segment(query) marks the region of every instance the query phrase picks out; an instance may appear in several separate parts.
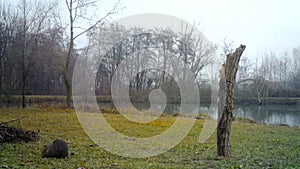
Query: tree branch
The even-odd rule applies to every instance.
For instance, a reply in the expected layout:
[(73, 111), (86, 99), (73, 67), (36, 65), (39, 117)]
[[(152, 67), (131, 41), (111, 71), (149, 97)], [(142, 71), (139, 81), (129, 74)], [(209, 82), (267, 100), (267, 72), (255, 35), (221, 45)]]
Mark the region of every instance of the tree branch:
[(84, 34), (96, 27), (96, 26), (108, 17), (109, 15), (114, 14), (115, 6), (114, 9), (107, 13), (104, 17), (99, 20), (94, 24), (85, 30), (73, 37), (75, 38), (71, 39), (74, 40)]

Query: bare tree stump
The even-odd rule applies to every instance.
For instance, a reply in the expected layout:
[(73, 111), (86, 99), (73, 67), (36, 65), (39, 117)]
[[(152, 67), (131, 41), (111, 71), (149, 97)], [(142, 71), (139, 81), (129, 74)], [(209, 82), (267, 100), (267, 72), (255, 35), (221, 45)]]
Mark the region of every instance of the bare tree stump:
[(240, 59), (241, 56), (246, 47), (245, 45), (240, 45), (240, 47), (236, 49), (235, 53), (227, 54), (227, 57), (226, 62), (223, 66), (220, 72), (220, 77), (219, 104), (219, 112), (218, 114), (220, 115), (217, 130), (217, 152), (218, 156), (230, 157), (231, 151), (231, 125), (233, 114), (235, 97), (234, 99), (234, 89), (236, 78), (236, 74), (237, 72)]

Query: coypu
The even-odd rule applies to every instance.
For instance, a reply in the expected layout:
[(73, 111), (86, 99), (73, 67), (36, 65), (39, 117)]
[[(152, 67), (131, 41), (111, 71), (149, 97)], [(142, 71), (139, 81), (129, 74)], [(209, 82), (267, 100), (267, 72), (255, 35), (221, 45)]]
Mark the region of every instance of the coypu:
[(43, 151), (42, 152), (42, 157), (47, 157), (64, 158), (68, 158), (68, 146), (66, 142), (62, 140), (54, 140), (52, 144), (46, 145), (45, 146)]

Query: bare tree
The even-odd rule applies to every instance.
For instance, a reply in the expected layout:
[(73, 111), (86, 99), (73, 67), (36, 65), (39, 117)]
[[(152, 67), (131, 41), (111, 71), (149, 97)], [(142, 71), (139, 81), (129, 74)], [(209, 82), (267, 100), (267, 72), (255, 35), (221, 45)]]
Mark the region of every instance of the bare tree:
[(268, 82), (262, 76), (258, 76), (253, 79), (253, 82), (252, 87), (249, 88), (251, 94), (254, 98), (259, 104), (264, 104), (269, 95), (269, 87), (270, 89)]
[(13, 57), (9, 57), (12, 50), (12, 44), (14, 36), (16, 32), (16, 28), (17, 16), (16, 10), (14, 10), (10, 4), (3, 3), (1, 4), (0, 5), (0, 11), (1, 9), (0, 16), (0, 94), (0, 99), (4, 93), (5, 97), (10, 97), (13, 93), (14, 84), (12, 83), (15, 76), (14, 65), (16, 64), (12, 64), (11, 61)]
[(61, 65), (60, 65), (63, 61), (64, 55), (63, 32), (62, 28), (58, 27), (50, 28), (45, 30), (39, 34), (39, 41), (35, 43), (34, 48), (35, 49), (34, 56), (34, 62), (38, 63), (33, 66), (30, 71), (28, 79), (28, 86), (27, 90), (29, 94), (41, 95), (60, 94), (64, 92), (65, 88), (64, 89), (64, 84), (61, 80), (61, 70), (60, 72)]
[(237, 82), (237, 89), (246, 90), (249, 85), (249, 81), (253, 78), (251, 76), (253, 73), (253, 65), (247, 57), (243, 57), (240, 61), (238, 73)]
[(223, 62), (225, 62), (226, 55), (233, 52), (234, 51), (233, 44), (234, 46), (234, 41), (230, 40), (226, 38), (224, 38), (221, 43), (221, 51), (222, 49), (221, 53), (221, 57)]
[[(115, 3), (111, 10), (108, 12), (101, 18), (95, 21), (94, 22), (92, 18), (88, 18), (87, 10), (95, 6), (97, 1), (91, 0), (65, 0), (66, 5), (68, 10), (69, 20), (69, 34), (68, 45), (67, 54), (65, 59), (65, 63), (63, 69), (63, 78), (65, 83), (67, 94), (67, 106), (71, 106), (71, 101), (72, 87), (70, 73), (69, 75), (70, 69), (70, 61), (71, 61), (74, 50), (74, 41), (81, 36), (95, 28), (98, 25), (104, 23), (105, 20), (111, 15), (116, 13), (118, 9), (117, 9), (119, 2)], [(82, 26), (83, 25), (79, 22), (85, 22), (83, 21), (93, 22), (90, 26), (86, 28)], [(79, 33), (76, 33), (75, 30), (79, 30)]]
[(190, 68), (192, 72), (196, 78), (198, 77), (202, 69), (208, 65), (214, 63), (216, 58), (213, 56), (215, 55), (218, 48), (217, 45), (213, 44), (206, 39), (203, 35), (202, 33), (198, 34), (194, 28), (189, 28), (187, 25), (184, 30), (180, 35), (180, 40), (181, 38), (182, 43), (181, 47), (179, 49), (181, 52), (182, 58), (184, 62), (190, 65)]
[(20, 13), (20, 23), (19, 28), (20, 38), (21, 58), (22, 82), (22, 87), (21, 91), (22, 95), (22, 107), (25, 108), (26, 106), (26, 94), (27, 80), (30, 68), (31, 68), (34, 63), (35, 63), (33, 58), (30, 62), (30, 56), (32, 56), (32, 52), (36, 52), (33, 50), (29, 50), (30, 47), (32, 42), (37, 41), (38, 41), (38, 36), (34, 36), (37, 35), (44, 29), (45, 23), (49, 17), (56, 4), (55, 3), (49, 4), (43, 4), (42, 1), (33, 1), (21, 0), (18, 9)]
[(291, 72), (290, 76), (290, 80), (292, 84), (292, 87), (295, 89), (299, 89), (300, 87), (299, 80), (300, 82), (300, 47), (296, 48), (294, 48), (292, 54), (292, 64), (291, 66), (293, 71)]
[[(136, 27), (127, 29), (118, 24), (112, 24), (99, 27), (90, 37), (93, 44), (91, 47), (93, 48), (95, 54), (99, 56), (104, 55), (101, 61), (98, 71), (102, 71), (102, 75), (107, 76), (111, 78), (121, 61), (126, 58), (126, 62), (128, 62), (126, 69), (128, 79), (130, 79), (130, 89), (135, 90), (149, 90), (153, 88), (162, 87), (168, 89), (174, 88), (176, 91), (178, 87), (174, 82), (174, 78), (176, 73), (183, 73), (178, 71), (173, 71), (178, 67), (178, 63), (183, 63), (186, 68), (191, 69), (195, 77), (199, 76), (201, 70), (206, 66), (214, 61), (214, 55), (217, 48), (215, 45), (207, 43), (203, 36), (196, 33), (195, 30), (187, 28), (184, 33), (179, 33), (169, 28), (165, 29), (152, 29), (148, 30)], [(150, 70), (144, 68), (148, 65), (159, 68), (156, 70), (152, 69)], [(180, 75), (176, 77), (184, 79), (184, 74)], [(172, 73), (168, 75), (166, 72)]]

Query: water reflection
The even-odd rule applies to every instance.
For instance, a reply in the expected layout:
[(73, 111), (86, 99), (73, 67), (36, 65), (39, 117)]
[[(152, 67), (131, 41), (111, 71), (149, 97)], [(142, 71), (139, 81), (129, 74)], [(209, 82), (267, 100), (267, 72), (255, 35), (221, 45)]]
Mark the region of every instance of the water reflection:
[[(300, 127), (300, 106), (290, 105), (281, 105), (263, 106), (259, 106), (253, 105), (249, 106), (241, 106), (237, 105), (235, 108), (234, 115), (236, 117), (245, 118), (253, 120), (259, 123), (265, 124), (280, 125), (296, 126)], [(212, 108), (210, 113), (210, 105), (208, 104), (201, 104), (200, 107), (199, 112), (204, 114), (208, 114), (212, 117), (216, 119), (217, 117), (217, 110)], [(173, 114), (179, 112), (180, 112), (180, 104), (167, 104), (165, 111), (166, 114)], [(149, 108), (149, 105), (142, 103), (135, 103), (134, 105), (136, 108), (141, 110)], [(105, 107), (105, 104), (100, 103), (100, 107)]]
[(268, 124), (279, 125), (283, 125), (296, 126), (300, 127), (300, 108), (299, 106), (289, 105), (274, 105), (270, 106), (237, 106), (234, 115), (237, 117), (245, 118), (249, 119), (254, 120), (259, 123)]

